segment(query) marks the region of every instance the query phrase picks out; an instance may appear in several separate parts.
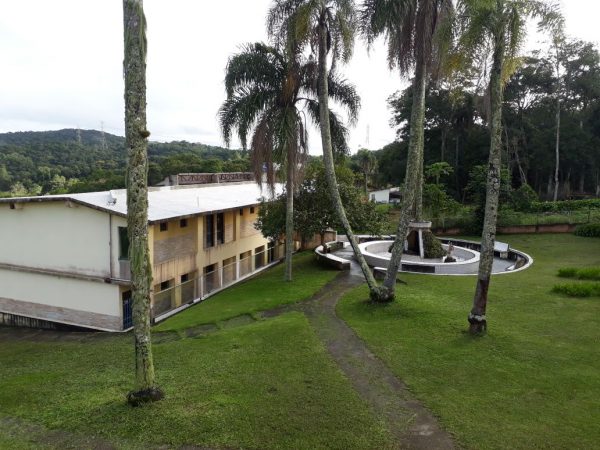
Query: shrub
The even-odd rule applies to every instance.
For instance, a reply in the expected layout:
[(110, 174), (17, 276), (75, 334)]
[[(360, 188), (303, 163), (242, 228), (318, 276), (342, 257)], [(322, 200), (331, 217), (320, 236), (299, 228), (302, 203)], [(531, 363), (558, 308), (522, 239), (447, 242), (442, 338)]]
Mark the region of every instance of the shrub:
[(585, 268), (563, 268), (559, 269), (558, 274), (559, 277), (568, 278), (574, 278), (583, 280), (600, 281), (600, 267), (589, 267)]
[(423, 231), (423, 238), (424, 254), (425, 258), (441, 258), (446, 255), (446, 251), (443, 248), (440, 241), (434, 236), (432, 232), (428, 231)]
[(594, 223), (592, 224), (588, 224), (580, 225), (576, 228), (574, 233), (576, 236), (587, 237), (600, 237), (600, 223)]
[(571, 200), (552, 202), (553, 201), (539, 202), (533, 201), (529, 207), (532, 212), (552, 212), (565, 211), (586, 210), (591, 208), (594, 209), (600, 208), (600, 199), (588, 199), (584, 200)]
[(570, 297), (577, 297), (582, 298), (594, 296), (600, 296), (600, 283), (571, 283), (567, 284), (563, 284), (555, 285), (552, 290), (553, 292), (569, 296)]
[(577, 278), (584, 280), (587, 280), (600, 281), (600, 267), (590, 267), (588, 268), (583, 268), (578, 270), (577, 274)]
[(537, 193), (527, 184), (522, 184), (519, 188), (515, 190), (510, 194), (511, 200), (513, 207), (516, 211), (527, 211), (530, 209), (533, 202), (537, 202), (539, 199)]
[(560, 277), (567, 278), (576, 278), (578, 269), (576, 268), (560, 268), (558, 272), (558, 276)]

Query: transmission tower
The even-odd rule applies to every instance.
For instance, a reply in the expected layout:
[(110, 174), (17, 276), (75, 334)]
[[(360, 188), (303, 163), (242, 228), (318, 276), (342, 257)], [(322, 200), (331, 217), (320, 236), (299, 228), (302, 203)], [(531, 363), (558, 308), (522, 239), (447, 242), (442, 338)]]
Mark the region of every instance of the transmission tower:
[(104, 123), (105, 122), (101, 121), (101, 147), (104, 151), (105, 150), (107, 149), (107, 145), (106, 140), (104, 129)]

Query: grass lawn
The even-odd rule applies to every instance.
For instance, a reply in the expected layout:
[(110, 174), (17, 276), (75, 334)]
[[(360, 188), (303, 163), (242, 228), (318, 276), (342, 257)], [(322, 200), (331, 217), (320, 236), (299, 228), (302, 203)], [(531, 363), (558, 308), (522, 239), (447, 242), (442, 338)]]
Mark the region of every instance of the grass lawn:
[(470, 448), (599, 448), (600, 437), (600, 298), (575, 299), (550, 292), (552, 287), (563, 280), (556, 276), (560, 267), (600, 266), (600, 239), (563, 235), (499, 236), (500, 240), (531, 255), (536, 263), (524, 272), (493, 277), (488, 304), (488, 334), (481, 338), (474, 338), (465, 333), (475, 285), (475, 277), (440, 277), (420, 275), (401, 275), (408, 285), (398, 285), (399, 302), (386, 306), (374, 306), (366, 303), (367, 289), (363, 286), (348, 294), (338, 306), (338, 312), (410, 388), (440, 419), (443, 425), (456, 436), (460, 444)]
[[(200, 339), (186, 339), (155, 345), (155, 362), (159, 383), (167, 393), (164, 401), (134, 409), (125, 405), (125, 395), (131, 386), (133, 374), (133, 344), (130, 336), (120, 336), (85, 342), (3, 342), (0, 351), (0, 431), (3, 418), (11, 417), (78, 436), (96, 436), (109, 440), (121, 448), (144, 448), (165, 444), (169, 448), (190, 445), (232, 448), (276, 448), (289, 449), (336, 448), (340, 449), (387, 448), (391, 445), (383, 423), (375, 419), (331, 360), (302, 313), (289, 313), (279, 317), (236, 328), (222, 330)], [(28, 448), (29, 432), (17, 437), (0, 433), (0, 448)]]
[(339, 272), (322, 266), (316, 263), (312, 252), (307, 251), (295, 255), (293, 261), (293, 282), (284, 283), (284, 263), (269, 269), (255, 277), (231, 287), (188, 309), (168, 319), (155, 327), (153, 331), (177, 331), (200, 325), (215, 323), (245, 314), (252, 314), (256, 312), (271, 309), (280, 305), (294, 303), (309, 298), (328, 282), (332, 280)]

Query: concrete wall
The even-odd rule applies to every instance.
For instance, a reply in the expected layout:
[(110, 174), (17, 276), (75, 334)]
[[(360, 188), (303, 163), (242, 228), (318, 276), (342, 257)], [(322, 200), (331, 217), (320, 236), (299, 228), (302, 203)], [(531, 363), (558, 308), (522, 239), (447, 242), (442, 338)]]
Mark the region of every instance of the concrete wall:
[(100, 282), (61, 277), (51, 275), (0, 269), (0, 311), (8, 313), (71, 324), (111, 330), (120, 330), (122, 323), (121, 303), (119, 293), (119, 286)]
[(44, 202), (42, 203), (20, 203), (17, 209), (10, 209), (9, 204), (0, 204), (0, 263), (37, 268), (71, 272), (79, 274), (110, 277), (111, 258), (109, 244), (110, 240), (109, 223), (109, 215), (84, 206), (79, 206), (69, 202)]

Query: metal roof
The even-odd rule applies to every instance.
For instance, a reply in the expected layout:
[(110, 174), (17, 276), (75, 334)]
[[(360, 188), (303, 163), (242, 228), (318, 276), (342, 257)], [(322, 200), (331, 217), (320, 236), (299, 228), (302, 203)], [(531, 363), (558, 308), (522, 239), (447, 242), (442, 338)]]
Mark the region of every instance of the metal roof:
[[(269, 190), (265, 188), (261, 190), (255, 182), (243, 182), (233, 183), (162, 187), (158, 188), (149, 188), (148, 197), (148, 216), (149, 222), (157, 222), (177, 218), (198, 215), (259, 204), (262, 198), (271, 198)], [(58, 195), (53, 195), (30, 197), (17, 197), (0, 199), (0, 203), (27, 203), (61, 201), (69, 201), (103, 211), (126, 217), (127, 209), (127, 202), (126, 189), (108, 191)], [(277, 184), (275, 190), (276, 194), (283, 192), (283, 185)]]

